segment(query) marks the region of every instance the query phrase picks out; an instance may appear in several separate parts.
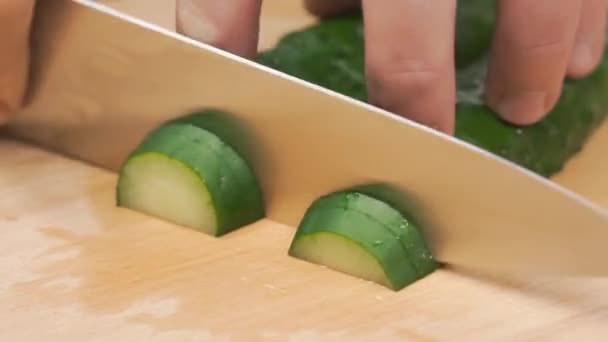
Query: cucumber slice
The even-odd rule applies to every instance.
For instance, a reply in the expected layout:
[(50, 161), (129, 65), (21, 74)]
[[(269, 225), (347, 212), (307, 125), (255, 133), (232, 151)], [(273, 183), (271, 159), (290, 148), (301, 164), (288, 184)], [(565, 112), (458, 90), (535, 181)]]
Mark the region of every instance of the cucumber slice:
[(220, 109), (207, 107), (192, 112), (186, 115), (177, 118), (168, 123), (188, 123), (203, 129), (215, 135), (225, 144), (229, 146), (244, 160), (248, 163), (252, 163), (254, 158), (254, 150), (250, 147), (254, 146), (255, 142), (249, 131), (241, 121), (235, 119), (231, 113)]
[(149, 134), (136, 150), (129, 156), (121, 169), (117, 186), (117, 205), (139, 211), (180, 225), (197, 229), (209, 235), (220, 236), (260, 219), (264, 216), (264, 203), (257, 179), (248, 165), (234, 150), (215, 135), (208, 131), (186, 122), (173, 122), (164, 125)]
[[(399, 290), (432, 272), (437, 266), (430, 256), (424, 244), (420, 245), (416, 238), (410, 239), (411, 234), (399, 232), (404, 217), (394, 210), (377, 199), (357, 192), (338, 192), (317, 199), (308, 209), (303, 218), (293, 239), (288, 252), (290, 256), (310, 262), (322, 265), (343, 273), (380, 284), (394, 290)], [(421, 263), (418, 259), (426, 259)], [(419, 265), (426, 265), (421, 269)]]
[(351, 191), (341, 191), (325, 197), (319, 202), (319, 206), (357, 211), (373, 220), (385, 227), (401, 244), (408, 256), (409, 261), (419, 277), (423, 277), (436, 269), (437, 263), (432, 256), (421, 232), (413, 221), (409, 219), (396, 209), (384, 201), (374, 198), (361, 192)]

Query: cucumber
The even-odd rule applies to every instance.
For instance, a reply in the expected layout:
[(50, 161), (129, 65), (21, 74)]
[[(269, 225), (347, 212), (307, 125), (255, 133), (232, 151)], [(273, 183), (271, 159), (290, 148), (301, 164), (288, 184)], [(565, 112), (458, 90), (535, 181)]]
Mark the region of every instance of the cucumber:
[[(121, 168), (118, 179), (116, 200), (119, 207), (126, 207), (180, 225), (196, 229), (213, 236), (220, 236), (256, 221), (265, 215), (264, 201), (257, 178), (248, 164), (235, 150), (216, 135), (189, 120), (182, 120), (167, 123), (152, 131), (137, 148), (129, 156)], [(200, 120), (201, 116), (194, 116)]]
[(439, 266), (432, 257), (419, 231), (398, 211), (386, 203), (378, 199), (357, 191), (340, 191), (322, 197), (313, 202), (306, 212), (292, 240), (288, 253), (292, 257), (325, 266), (348, 275), (371, 281), (397, 291), (433, 272)]
[[(273, 49), (259, 52), (256, 62), (363, 101), (367, 101), (367, 96), (364, 73), (364, 44), (363, 18), (360, 10), (342, 15), (337, 15), (304, 29), (286, 34)], [(482, 56), (490, 46), (495, 18), (495, 0), (469, 0), (458, 6), (457, 15), (455, 54), (456, 65), (463, 67), (468, 66)]]
[(207, 107), (202, 109), (196, 110), (172, 120), (168, 123), (189, 123), (212, 133), (220, 139), (224, 143), (228, 145), (243, 159), (249, 164), (252, 165), (255, 158), (254, 151), (251, 147), (255, 145), (254, 139), (244, 125), (239, 121), (234, 119), (232, 113), (226, 111), (218, 108)]
[(458, 3), (457, 9), (455, 31), (455, 66), (458, 68), (463, 68), (482, 58), (491, 45), (492, 40), (494, 33), (494, 26), (496, 18), (496, 0), (469, 0)]
[[(457, 92), (455, 137), (485, 150), (545, 177), (550, 177), (562, 170), (569, 159), (582, 149), (585, 143), (598, 126), (603, 122), (608, 112), (608, 97), (603, 95), (608, 91), (608, 59), (606, 53), (599, 66), (590, 76), (577, 80), (565, 79), (561, 96), (553, 110), (541, 122), (526, 126), (517, 126), (504, 121), (483, 102), (484, 80), (487, 64), (487, 57), (495, 22), (495, 1), (467, 1), (459, 3), (456, 27), (456, 56)], [(367, 101), (364, 59), (364, 42), (361, 13), (354, 13), (329, 18), (302, 30), (290, 33), (283, 37), (273, 49), (261, 52), (257, 59), (259, 63), (361, 101)]]
[(370, 196), (366, 193), (353, 191), (349, 190), (345, 190), (326, 197), (320, 202), (320, 206), (359, 212), (385, 227), (391, 232), (395, 239), (399, 241), (408, 256), (408, 260), (419, 277), (422, 277), (431, 272), (437, 267), (437, 263), (433, 258), (429, 250), (425, 240), (421, 232), (414, 222), (401, 212), (384, 201)]

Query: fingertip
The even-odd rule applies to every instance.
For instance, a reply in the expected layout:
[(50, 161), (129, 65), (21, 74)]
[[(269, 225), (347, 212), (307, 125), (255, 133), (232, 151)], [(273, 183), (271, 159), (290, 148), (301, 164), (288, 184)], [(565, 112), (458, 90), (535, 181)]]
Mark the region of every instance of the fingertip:
[(567, 68), (567, 76), (574, 78), (582, 78), (587, 76), (592, 73), (599, 63), (601, 58), (601, 54), (595, 53), (593, 49), (589, 46), (585, 44), (581, 44), (581, 46), (578, 46), (574, 49)]
[(558, 95), (540, 91), (526, 91), (513, 94), (507, 94), (500, 96), (490, 93), (486, 97), (486, 103), (501, 118), (513, 124), (518, 125), (525, 126), (534, 124), (542, 120), (551, 110), (555, 105), (559, 97)]
[(437, 123), (432, 123), (428, 125), (427, 126), (435, 130), (451, 136), (455, 135), (455, 128), (454, 113), (453, 113), (447, 117), (442, 121)]
[(585, 0), (582, 5), (581, 10), (581, 14), (576, 34), (575, 43), (568, 62), (567, 71), (567, 76), (575, 79), (585, 77), (592, 73), (600, 63), (604, 51), (606, 28), (606, 11), (608, 8), (608, 3), (604, 0)]
[(556, 0), (552, 8), (549, 2), (537, 2), (522, 0), (504, 0), (499, 2), (499, 17), (494, 42), (492, 46), (486, 84), (485, 102), (500, 118), (513, 124), (525, 126), (535, 124), (548, 115), (558, 100), (567, 72), (567, 68), (574, 44), (578, 21), (578, 17), (570, 14), (580, 12), (581, 2), (569, 0)]

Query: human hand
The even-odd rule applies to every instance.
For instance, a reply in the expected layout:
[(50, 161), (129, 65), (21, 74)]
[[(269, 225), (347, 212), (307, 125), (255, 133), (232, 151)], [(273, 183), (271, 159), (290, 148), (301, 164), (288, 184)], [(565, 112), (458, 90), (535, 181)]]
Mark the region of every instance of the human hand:
[(5, 123), (10, 117), (22, 104), (24, 94), (26, 89), (29, 67), (29, 35), (35, 0), (8, 0), (6, 1), (0, 1), (0, 123)]
[[(490, 57), (488, 76), (486, 82), (486, 101), (502, 118), (517, 124), (530, 124), (538, 121), (552, 109), (560, 94), (564, 76), (579, 77), (589, 74), (599, 62), (603, 49), (608, 0), (498, 0), (498, 19)], [(370, 102), (380, 107), (450, 134), (454, 132), (455, 96), (454, 45), (456, 0), (429, 1), (411, 0), (400, 1), (378, 0), (306, 0), (305, 4), (309, 12), (319, 16), (329, 15), (361, 6), (363, 11), (366, 42), (366, 72)], [(179, 32), (247, 58), (255, 58), (258, 35), (261, 0), (177, 0), (178, 9), (177, 18)]]

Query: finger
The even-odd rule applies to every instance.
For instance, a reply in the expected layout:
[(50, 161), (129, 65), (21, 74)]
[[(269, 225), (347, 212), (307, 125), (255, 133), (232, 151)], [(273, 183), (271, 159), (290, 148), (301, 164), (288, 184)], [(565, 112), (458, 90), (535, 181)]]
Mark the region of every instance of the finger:
[(361, 6), (361, 0), (305, 0), (305, 7), (307, 11), (313, 15), (321, 17), (329, 16), (356, 9)]
[(494, 41), (488, 73), (486, 93), (486, 101), (501, 117), (516, 124), (530, 124), (538, 121), (552, 109), (558, 99), (573, 45), (581, 10), (581, 0), (498, 0), (498, 16)]
[(605, 0), (583, 0), (580, 19), (574, 45), (573, 52), (570, 58), (567, 70), (568, 75), (572, 77), (582, 77), (587, 75), (595, 69), (600, 62), (604, 49), (604, 44), (606, 25), (606, 15), (608, 8), (608, 2)]
[(449, 134), (453, 134), (454, 126), (455, 91), (453, 46), (456, 0), (427, 1), (413, 0), (392, 1), (388, 0), (362, 0), (364, 18), (366, 70), (368, 85), (369, 101), (378, 106)]
[(259, 22), (262, 0), (176, 0), (176, 11), (177, 31), (191, 38), (217, 47), (229, 52), (248, 58), (254, 58), (257, 52), (259, 29)]
[(22, 104), (27, 82), (29, 66), (29, 34), (34, 5), (34, 0), (22, 0), (18, 1), (0, 1), (0, 121), (5, 122)]

